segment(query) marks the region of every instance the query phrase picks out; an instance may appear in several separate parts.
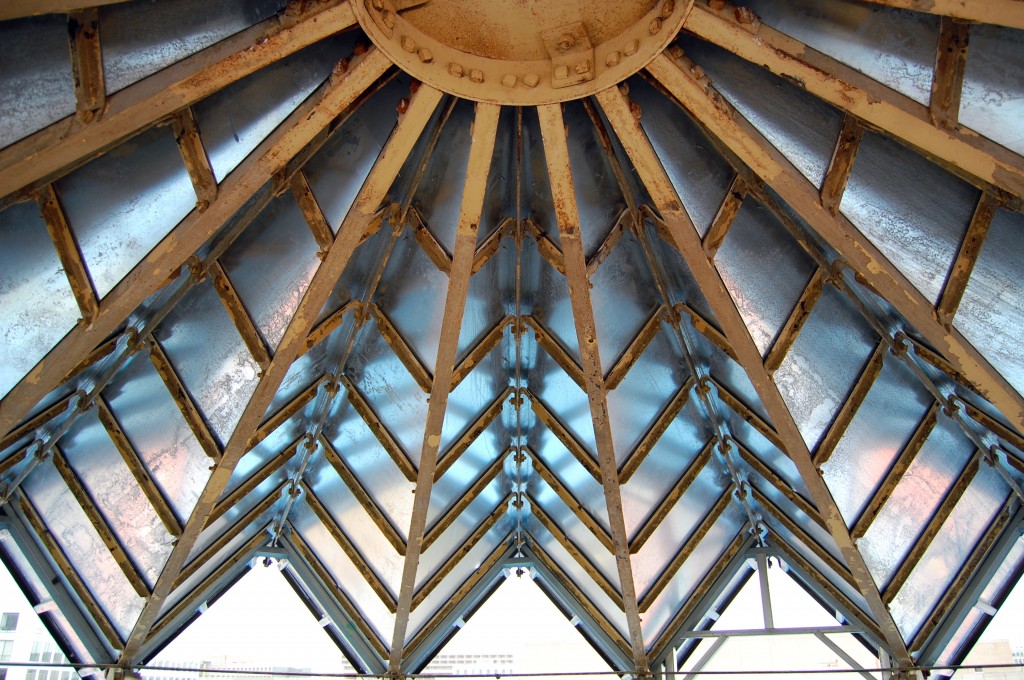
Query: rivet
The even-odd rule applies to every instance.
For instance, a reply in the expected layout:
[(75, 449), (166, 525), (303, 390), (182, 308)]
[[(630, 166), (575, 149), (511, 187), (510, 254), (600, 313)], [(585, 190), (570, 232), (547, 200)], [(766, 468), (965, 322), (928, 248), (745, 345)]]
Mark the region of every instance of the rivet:
[(431, 63), (433, 60), (432, 52), (426, 48), (422, 48), (418, 51), (418, 55), (421, 62), (426, 63)]
[(628, 96), (629, 92), (629, 87), (628, 83), (624, 82), (619, 84), (618, 88), (622, 95)]
[(392, 10), (388, 9), (383, 12), (382, 16), (382, 20), (385, 25), (389, 28), (394, 28), (396, 24), (396, 13)]
[(663, 19), (660, 17), (656, 17), (652, 19), (649, 25), (649, 33), (653, 35), (657, 34), (661, 30), (663, 23)]
[(605, 62), (607, 67), (612, 67), (616, 65), (620, 62), (621, 58), (621, 53), (618, 51), (614, 51), (607, 55)]
[(569, 74), (568, 66), (560, 65), (555, 68), (554, 75), (555, 79), (562, 80), (567, 78)]
[(448, 64), (448, 70), (451, 75), (457, 78), (461, 78), (464, 74), (464, 70), (461, 64), (453, 62)]
[(484, 76), (483, 72), (478, 69), (471, 69), (469, 75), (471, 81), (476, 83), (480, 83), (484, 82)]
[(502, 79), (502, 84), (506, 87), (510, 88), (515, 87), (518, 79), (516, 75), (512, 74), (505, 74)]
[(667, 51), (670, 57), (677, 60), (683, 57), (684, 55), (683, 49), (677, 44), (673, 44), (669, 46)]
[(539, 83), (539, 76), (533, 73), (529, 73), (523, 77), (523, 82), (527, 87), (532, 88), (536, 87)]
[(661, 15), (664, 19), (668, 19), (675, 10), (675, 0), (665, 0), (665, 1), (662, 7)]
[(632, 115), (634, 119), (638, 121), (641, 119), (642, 113), (641, 107), (634, 100), (630, 100), (629, 104), (629, 108)]
[(560, 36), (557, 42), (557, 48), (562, 52), (568, 51), (570, 49), (575, 45), (575, 39), (573, 35), (569, 33), (565, 33)]
[(639, 48), (639, 41), (635, 40), (631, 40), (626, 46), (624, 50), (624, 55), (631, 56), (637, 52)]
[(410, 53), (416, 52), (416, 44), (414, 40), (409, 36), (403, 36), (401, 39), (401, 45), (404, 50)]
[(576, 74), (582, 75), (590, 72), (591, 68), (589, 60), (581, 62), (574, 65), (574, 70)]

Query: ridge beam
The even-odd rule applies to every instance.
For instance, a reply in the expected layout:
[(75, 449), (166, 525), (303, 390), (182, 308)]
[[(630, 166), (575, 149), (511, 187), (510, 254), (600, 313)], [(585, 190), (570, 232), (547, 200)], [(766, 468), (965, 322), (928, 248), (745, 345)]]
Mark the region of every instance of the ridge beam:
[(399, 675), (402, 671), (409, 617), (414, 601), (416, 578), (423, 544), (430, 498), (440, 445), (441, 434), (457, 360), (458, 342), (467, 301), (476, 247), (478, 229), (495, 145), (500, 106), (478, 102), (471, 131), (472, 139), (453, 255), (428, 408), (409, 530), (388, 668), (389, 674)]
[(600, 476), (605, 496), (622, 600), (626, 617), (635, 670), (640, 677), (650, 673), (642, 629), (622, 505), (621, 492), (608, 410), (606, 389), (601, 363), (587, 268), (567, 142), (567, 134), (560, 104), (538, 106), (542, 139), (560, 237), (571, 304), (583, 368), (583, 376), (593, 421), (599, 460)]
[[(704, 251), (698, 233), (683, 207), (664, 168), (639, 123), (631, 114), (626, 96), (613, 87), (598, 93), (598, 99), (629, 157), (661, 214), (677, 248), (685, 260), (775, 426), (786, 452), (797, 468), (828, 528), (852, 573), (856, 585), (885, 635), (885, 640), (896, 660), (903, 666), (913, 666), (913, 660), (891, 614), (886, 606), (862, 556), (851, 538), (844, 520), (827, 486), (815, 467), (811, 454), (779, 390), (764, 366), (761, 355), (719, 273)], [(655, 60), (651, 73), (671, 91), (678, 91), (671, 76), (680, 71), (665, 54)]]

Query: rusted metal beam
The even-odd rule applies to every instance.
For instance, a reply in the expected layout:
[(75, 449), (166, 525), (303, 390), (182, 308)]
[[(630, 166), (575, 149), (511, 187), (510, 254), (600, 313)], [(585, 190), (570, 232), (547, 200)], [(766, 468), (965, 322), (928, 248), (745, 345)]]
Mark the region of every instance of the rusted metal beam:
[(882, 296), (933, 346), (940, 348), (946, 358), (967, 378), (966, 382), (992, 403), (1019, 429), (1024, 422), (1024, 399), (986, 359), (955, 329), (948, 330), (937, 320), (933, 306), (844, 216), (834, 217), (822, 207), (812, 185), (737, 112), (716, 94), (709, 94), (707, 86), (689, 75), (685, 64), (678, 64), (664, 54), (655, 60), (649, 70), (668, 89), (672, 96), (706, 125), (713, 136), (735, 152), (742, 154), (745, 161), (760, 176), (830, 245), (855, 273), (858, 279)]
[[(122, 652), (120, 663), (129, 665), (133, 663), (189, 555), (239, 460), (249, 449), (252, 438), (293, 362), (302, 352), (309, 334), (365, 231), (441, 98), (441, 93), (423, 84), (418, 90), (370, 172), (340, 228), (329, 253), (318, 268), (298, 305), (271, 362), (250, 398), (185, 527), (170, 556)], [(375, 50), (370, 50), (349, 70), (345, 78), (321, 100), (321, 107), (310, 110), (286, 132), (285, 139), (292, 141), (279, 150), (288, 158), (303, 145), (302, 140), (311, 138), (319, 127), (327, 125), (357, 97), (374, 83), (387, 68), (391, 61)], [(267, 161), (275, 169), (281, 159), (272, 155)], [(224, 199), (223, 187), (218, 203)]]
[(666, 495), (658, 504), (630, 542), (630, 554), (637, 554), (692, 484), (696, 478), (705, 468), (711, 458), (713, 449), (717, 442), (713, 437), (705, 445), (701, 451), (694, 459)]
[(302, 213), (319, 248), (317, 255), (322, 260), (326, 255), (334, 241), (334, 234), (323, 213), (308, 183), (305, 173), (301, 169), (292, 175), (289, 187)]
[[(433, 591), (486, 535), (508, 513), (508, 503), (513, 496), (509, 495), (502, 499), (491, 513), (478, 524), (471, 534), (460, 542), (456, 550), (450, 554), (442, 565), (422, 584), (413, 597), (412, 604), (413, 609), (419, 606)], [(502, 545), (503, 541), (499, 541), (498, 546)]]
[(220, 446), (184, 384), (178, 375), (176, 370), (157, 339), (151, 336), (147, 341), (147, 345), (151, 362), (164, 383), (172, 399), (177, 405), (190, 429), (193, 433), (207, 456), (215, 460), (219, 459), (222, 453)]
[(709, 381), (715, 388), (721, 401), (757, 431), (782, 452), (789, 453), (786, 442), (774, 427), (769, 424), (726, 387), (712, 378)]
[(794, 490), (792, 486), (739, 441), (732, 439), (732, 443), (736, 445), (739, 456), (752, 470), (766, 480), (776, 491), (784, 496), (795, 506), (823, 529), (828, 530), (828, 528), (815, 507), (805, 498)]
[(604, 240), (586, 264), (588, 275), (592, 277), (600, 266), (614, 250), (624, 234), (634, 221), (635, 215), (627, 209), (622, 212)]
[(547, 407), (540, 399), (527, 390), (525, 394), (529, 397), (532, 409), (543, 425), (565, 446), (567, 450), (591, 475), (596, 481), (601, 482), (599, 464), (594, 458), (576, 438)]
[(747, 193), (747, 187), (743, 178), (738, 173), (734, 178), (711, 224), (702, 241), (704, 249), (709, 258), (714, 258), (725, 238), (742, 205)]
[(994, 197), (989, 193), (983, 193), (980, 197), (970, 224), (962, 242), (938, 304), (936, 310), (940, 322), (947, 326), (951, 326), (976, 263), (998, 205)]
[(344, 319), (347, 314), (355, 313), (358, 319), (362, 311), (362, 306), (360, 301), (356, 300), (350, 300), (344, 304), (315, 326), (308, 336), (304, 353), (318, 344), (328, 337), (333, 331), (340, 327)]
[(438, 269), (446, 274), (450, 274), (452, 263), (450, 256), (424, 222), (421, 215), (417, 209), (413, 208), (409, 212), (409, 226), (418, 245)]
[(68, 30), (73, 80), (76, 99), (77, 118), (87, 125), (102, 115), (105, 104), (106, 94), (100, 40), (100, 28), (99, 11), (97, 7), (88, 7), (68, 13)]
[(671, 400), (664, 408), (626, 460), (619, 474), (621, 483), (626, 484), (653, 449), (668, 428), (688, 402), (692, 390), (696, 383), (695, 379), (691, 375), (677, 391)]
[[(1024, 451), (1024, 438), (1018, 433), (1008, 428), (997, 420), (978, 408), (966, 402), (960, 402), (968, 416), (981, 425), (1019, 450)], [(915, 345), (915, 352), (920, 356), (920, 350)]]
[(486, 356), (501, 342), (505, 327), (514, 326), (516, 318), (508, 314), (494, 326), (466, 355), (459, 363), (453, 376), (452, 387), (452, 392)]
[(685, 20), (685, 29), (786, 79), (827, 102), (921, 151), (941, 164), (985, 187), (994, 186), (1018, 198), (1024, 195), (1024, 158), (969, 131), (949, 130), (933, 125), (926, 107), (765, 24), (761, 24), (752, 32), (730, 13), (717, 13), (698, 2)]
[(476, 479), (425, 533), (421, 550), (426, 551), (462, 513), (484, 490), (501, 472), (508, 452), (500, 455), (482, 472), (478, 475)]
[(719, 349), (725, 354), (734, 360), (738, 361), (736, 355), (729, 342), (722, 333), (698, 312), (685, 303), (676, 303), (674, 310), (676, 314), (685, 314), (690, 317), (693, 327)]
[(440, 455), (435, 467), (433, 478), (436, 483), (469, 447), (490, 425), (501, 413), (507, 400), (514, 394), (514, 388), (508, 386), (463, 432), (449, 448)]
[(884, 598), (887, 603), (892, 601), (900, 591), (915, 568), (979, 471), (981, 463), (981, 453), (976, 451), (964, 470), (959, 475), (956, 482), (943, 499), (941, 503), (915, 541), (913, 546), (885, 588)]
[(197, 209), (204, 212), (216, 198), (218, 190), (217, 182), (207, 153), (203, 144), (195, 118), (191, 107), (185, 107), (174, 115), (171, 120), (174, 136), (197, 197)]
[(121, 3), (128, 0), (7, 0), (0, 8), (0, 22), (18, 18), (48, 14), (70, 13), (89, 8)]
[(540, 457), (530, 449), (526, 448), (529, 454), (534, 472), (545, 481), (548, 485), (573, 513), (605, 547), (610, 553), (615, 549), (612, 540), (606, 528), (598, 522), (576, 498), (570, 489), (564, 485), (555, 473), (549, 469)]
[(140, 598), (147, 598), (151, 592), (140, 572), (127, 553), (105, 517), (76, 473), (71, 467), (59, 446), (51, 447), (52, 462), (74, 498), (119, 567)]
[(77, 242), (71, 230), (52, 184), (47, 184), (37, 193), (36, 198), (45, 223), (67, 279), (73, 293), (86, 326), (92, 325), (98, 313), (100, 303)]
[(432, 383), (429, 387), (430, 401), (427, 414), (408, 537), (408, 546), (404, 563), (388, 667), (389, 674), (401, 674), (408, 626), (435, 470), (437, 464), (441, 433), (457, 359), (458, 341), (468, 294), (479, 225), (496, 136), (500, 107), (478, 102), (473, 125), (467, 171), (458, 221), (455, 244)]
[(365, 489), (349, 466), (339, 454), (329, 440), (321, 434), (319, 441), (325, 458), (350, 490), (353, 496), (368, 514), (381, 533), (395, 549), (399, 555), (404, 555), (406, 547), (404, 540), (392, 523)]
[(487, 264), (490, 260), (499, 250), (503, 239), (514, 234), (516, 229), (516, 222), (514, 218), (506, 218), (485, 240), (478, 248), (476, 252), (472, 273), (475, 274)]
[(889, 469), (885, 477), (856, 521), (851, 529), (851, 537), (857, 540), (863, 538), (871, 524), (887, 502), (918, 454), (937, 424), (940, 406), (934, 402), (919, 423), (914, 432)]
[(953, 17), (967, 21), (1005, 26), (1024, 30), (1024, 9), (1019, 0), (866, 0), (875, 4)]
[[(348, 3), (344, 2), (313, 16), (289, 29), (281, 29), (278, 17), (271, 17), (110, 96), (103, 117), (87, 125), (72, 115), (0, 151), (0, 198), (25, 187), (56, 178), (130, 137), (156, 124), (175, 112), (198, 101), (268, 65), (355, 24), (355, 17)], [(62, 2), (63, 5), (95, 6), (105, 4), (105, 0), (87, 2)], [(16, 0), (15, 5), (30, 3), (41, 8), (57, 3)], [(10, 3), (4, 3), (0, 16), (10, 9)]]
[(273, 474), (284, 467), (293, 457), (304, 438), (299, 437), (250, 476), (216, 504), (207, 521), (210, 525), (237, 505)]
[(601, 570), (592, 562), (590, 558), (566, 533), (559, 524), (550, 518), (536, 499), (528, 496), (531, 504), (531, 514), (551, 535), (555, 540), (576, 562), (590, 578), (610, 599), (618, 608), (623, 609), (622, 595), (615, 586)]
[[(371, 50), (354, 61), (344, 78), (311, 96), (281, 123), (221, 184), (217, 200), (204, 212), (193, 211), (141, 260), (103, 300), (92, 327), (75, 326), (0, 402), (0, 432), (6, 432), (49, 392), (100, 343), (108, 339), (149, 296), (167, 283), (169, 277), (179, 272), (185, 261), (228, 223), (263, 186), (323, 129), (327, 127), (365, 91), (373, 86), (391, 65), (391, 61), (377, 50)], [(97, 125), (105, 125), (111, 118), (106, 116)], [(324, 18), (331, 10), (316, 15)]]
[(580, 351), (584, 382), (591, 411), (599, 463), (599, 479), (603, 486), (615, 556), (616, 567), (636, 673), (645, 674), (650, 672), (640, 619), (621, 498), (621, 491), (612, 435), (592, 301), (567, 142), (567, 135), (560, 104), (539, 106), (538, 115), (568, 284), (569, 294)]
[(823, 207), (833, 215), (837, 215), (863, 135), (864, 128), (853, 114), (846, 114), (820, 190), (820, 200)]
[(429, 371), (385, 314), (375, 303), (368, 304), (370, 314), (374, 320), (378, 330), (391, 349), (406, 368), (411, 376), (423, 391), (429, 394), (434, 380)]
[(182, 569), (174, 582), (174, 588), (178, 588), (189, 578), (206, 564), (247, 528), (274, 506), (288, 487), (288, 482), (284, 481), (266, 495), (261, 501), (239, 518)]
[(661, 328), (661, 324), (667, 312), (667, 307), (663, 305), (657, 308), (610, 370), (604, 380), (606, 391), (614, 390), (626, 376), (628, 372), (639, 359), (647, 347), (653, 340)]
[(527, 314), (521, 317), (522, 324), (518, 332), (523, 332), (527, 326), (532, 330), (538, 343), (548, 354), (581, 389), (585, 389), (582, 370), (576, 361), (553, 335), (540, 321), (531, 315)]
[(380, 419), (355, 385), (346, 377), (342, 375), (341, 380), (346, 390), (346, 396), (353, 407), (408, 481), (416, 481), (416, 470), (401, 446)]
[(884, 341), (880, 341), (876, 347), (866, 366), (858, 378), (847, 398), (822, 438), (814, 456), (814, 462), (819, 468), (829, 459), (841, 440), (843, 435), (870, 391), (883, 367), (885, 357), (888, 353), (888, 344)]
[(353, 623), (370, 643), (381, 658), (386, 658), (387, 651), (383, 642), (377, 633), (366, 621), (365, 617), (356, 605), (340, 587), (335, 576), (331, 574), (318, 557), (297, 531), (291, 531), (288, 536), (289, 541), (295, 548), (300, 557), (306, 561), (328, 591)]
[(89, 614), (113, 649), (119, 649), (123, 642), (104, 611), (77, 572), (38, 512), (25, 495), (20, 492), (17, 495), (19, 508), (61, 574), (66, 579), (81, 601)]
[(774, 373), (779, 367), (792, 346), (810, 315), (815, 305), (821, 296), (830, 273), (820, 266), (815, 272), (801, 295), (767, 354), (764, 364), (767, 371)]
[(312, 401), (323, 383), (328, 380), (328, 376), (324, 375), (310, 385), (304, 390), (263, 422), (257, 429), (254, 435), (249, 442), (250, 451), (305, 406)]
[(565, 274), (565, 269), (561, 250), (543, 233), (532, 219), (527, 219), (523, 221), (524, 233), (530, 236), (536, 243), (538, 247), (538, 251), (545, 260), (560, 273)]
[(95, 401), (98, 416), (112, 442), (169, 534), (174, 537), (180, 536), (182, 530), (181, 523), (169, 502), (157, 486), (145, 465), (120, 425), (105, 398), (101, 394)]
[(307, 504), (334, 540), (360, 573), (364, 579), (388, 610), (393, 613), (396, 611), (396, 600), (388, 587), (379, 577), (365, 558), (331, 514), (323, 505), (314, 492), (305, 483), (300, 483)]
[(213, 285), (219, 297), (252, 357), (260, 367), (261, 371), (265, 371), (271, 362), (271, 354), (255, 323), (245, 308), (244, 304), (225, 270), (219, 261), (215, 261), (210, 270)]
[[(25, 421), (0, 440), (0, 452), (9, 448), (22, 438), (27, 436), (60, 414), (67, 410), (69, 402), (74, 395), (68, 395), (31, 418)], [(3, 464), (8, 464), (6, 459)]]
[[(643, 130), (629, 112), (629, 106), (623, 94), (613, 88), (597, 93), (600, 102), (666, 224), (676, 246), (688, 265), (774, 425), (768, 432), (776, 432), (775, 437), (768, 437), (793, 461), (853, 575), (858, 589), (865, 598), (874, 617), (885, 633), (885, 640), (893, 656), (900, 664), (909, 666), (913, 663), (896, 623), (881, 598), (879, 591), (861, 554), (849, 535), (845, 522), (828, 488), (813, 462), (811, 454), (781, 393), (762, 363), (761, 355), (719, 273), (703, 249), (694, 226), (684, 210), (667, 175)], [(703, 84), (690, 78), (663, 52), (647, 69), (676, 99), (686, 101), (698, 97), (708, 102)], [(813, 192), (814, 205), (825, 214), (812, 187), (804, 180), (807, 189)], [(722, 386), (715, 384), (719, 395), (725, 401), (727, 393)], [(759, 418), (748, 419), (755, 427)], [(729, 139), (728, 144), (737, 144), (737, 139)]]
[(957, 128), (962, 91), (967, 60), (970, 31), (970, 24), (944, 15), (941, 20), (930, 99), (929, 112), (932, 123), (943, 128), (952, 129)]
[(647, 612), (658, 597), (676, 575), (680, 568), (689, 558), (700, 543), (732, 502), (735, 487), (731, 483), (690, 534), (672, 559), (654, 582), (650, 585), (640, 601), (640, 612)]

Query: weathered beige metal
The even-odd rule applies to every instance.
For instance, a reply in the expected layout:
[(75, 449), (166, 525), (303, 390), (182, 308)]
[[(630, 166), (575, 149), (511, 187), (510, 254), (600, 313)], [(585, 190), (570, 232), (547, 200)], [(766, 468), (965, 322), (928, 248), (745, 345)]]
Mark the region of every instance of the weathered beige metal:
[(396, 2), (392, 0), (357, 0), (351, 4), (364, 31), (400, 68), (439, 89), (474, 101), (521, 105), (538, 105), (581, 98), (621, 81), (640, 70), (673, 39), (691, 9), (694, 0), (604, 0), (586, 3), (507, 2), (442, 0), (420, 3)]

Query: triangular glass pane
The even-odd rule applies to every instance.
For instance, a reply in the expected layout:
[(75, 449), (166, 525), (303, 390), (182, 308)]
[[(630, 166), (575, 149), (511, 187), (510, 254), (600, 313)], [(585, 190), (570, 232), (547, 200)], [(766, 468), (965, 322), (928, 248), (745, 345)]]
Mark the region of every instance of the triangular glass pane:
[[(608, 665), (566, 617), (531, 579), (528, 571), (518, 572), (512, 570), (511, 576), (503, 581), (491, 595), (431, 661), (422, 673), (463, 675), (472, 674), (505, 675), (513, 673), (560, 673), (573, 674), (611, 670)], [(553, 675), (550, 680), (561, 680), (563, 676)]]
[[(155, 656), (142, 676), (148, 680), (184, 679), (199, 676), (199, 669), (238, 669), (338, 673), (354, 673), (354, 669), (299, 597), (278, 568), (281, 562), (271, 562), (268, 567), (262, 559), (256, 558), (249, 571)], [(162, 672), (153, 666), (169, 668), (196, 668), (195, 674)]]
[[(13, 662), (51, 664), (63, 664), (69, 661), (38, 616), (35, 610), (5, 566), (0, 562), (0, 662)], [(70, 667), (45, 667), (35, 668), (23, 667), (0, 668), (0, 680), (79, 680), (79, 675)]]
[[(878, 658), (854, 637), (853, 628), (846, 628), (820, 603), (774, 558), (770, 559), (767, 572), (769, 612), (772, 619), (767, 620), (758, 563), (752, 557), (748, 563), (751, 569), (750, 575), (717, 617), (710, 630), (713, 634), (701, 640), (680, 665), (680, 672), (728, 671), (737, 673), (736, 678), (757, 677), (765, 671), (814, 671), (826, 677), (849, 678), (849, 668), (879, 668)], [(782, 673), (772, 678), (803, 677)], [(877, 673), (867, 673), (860, 676), (882, 677)], [(828, 669), (837, 669), (835, 677), (828, 673)]]

